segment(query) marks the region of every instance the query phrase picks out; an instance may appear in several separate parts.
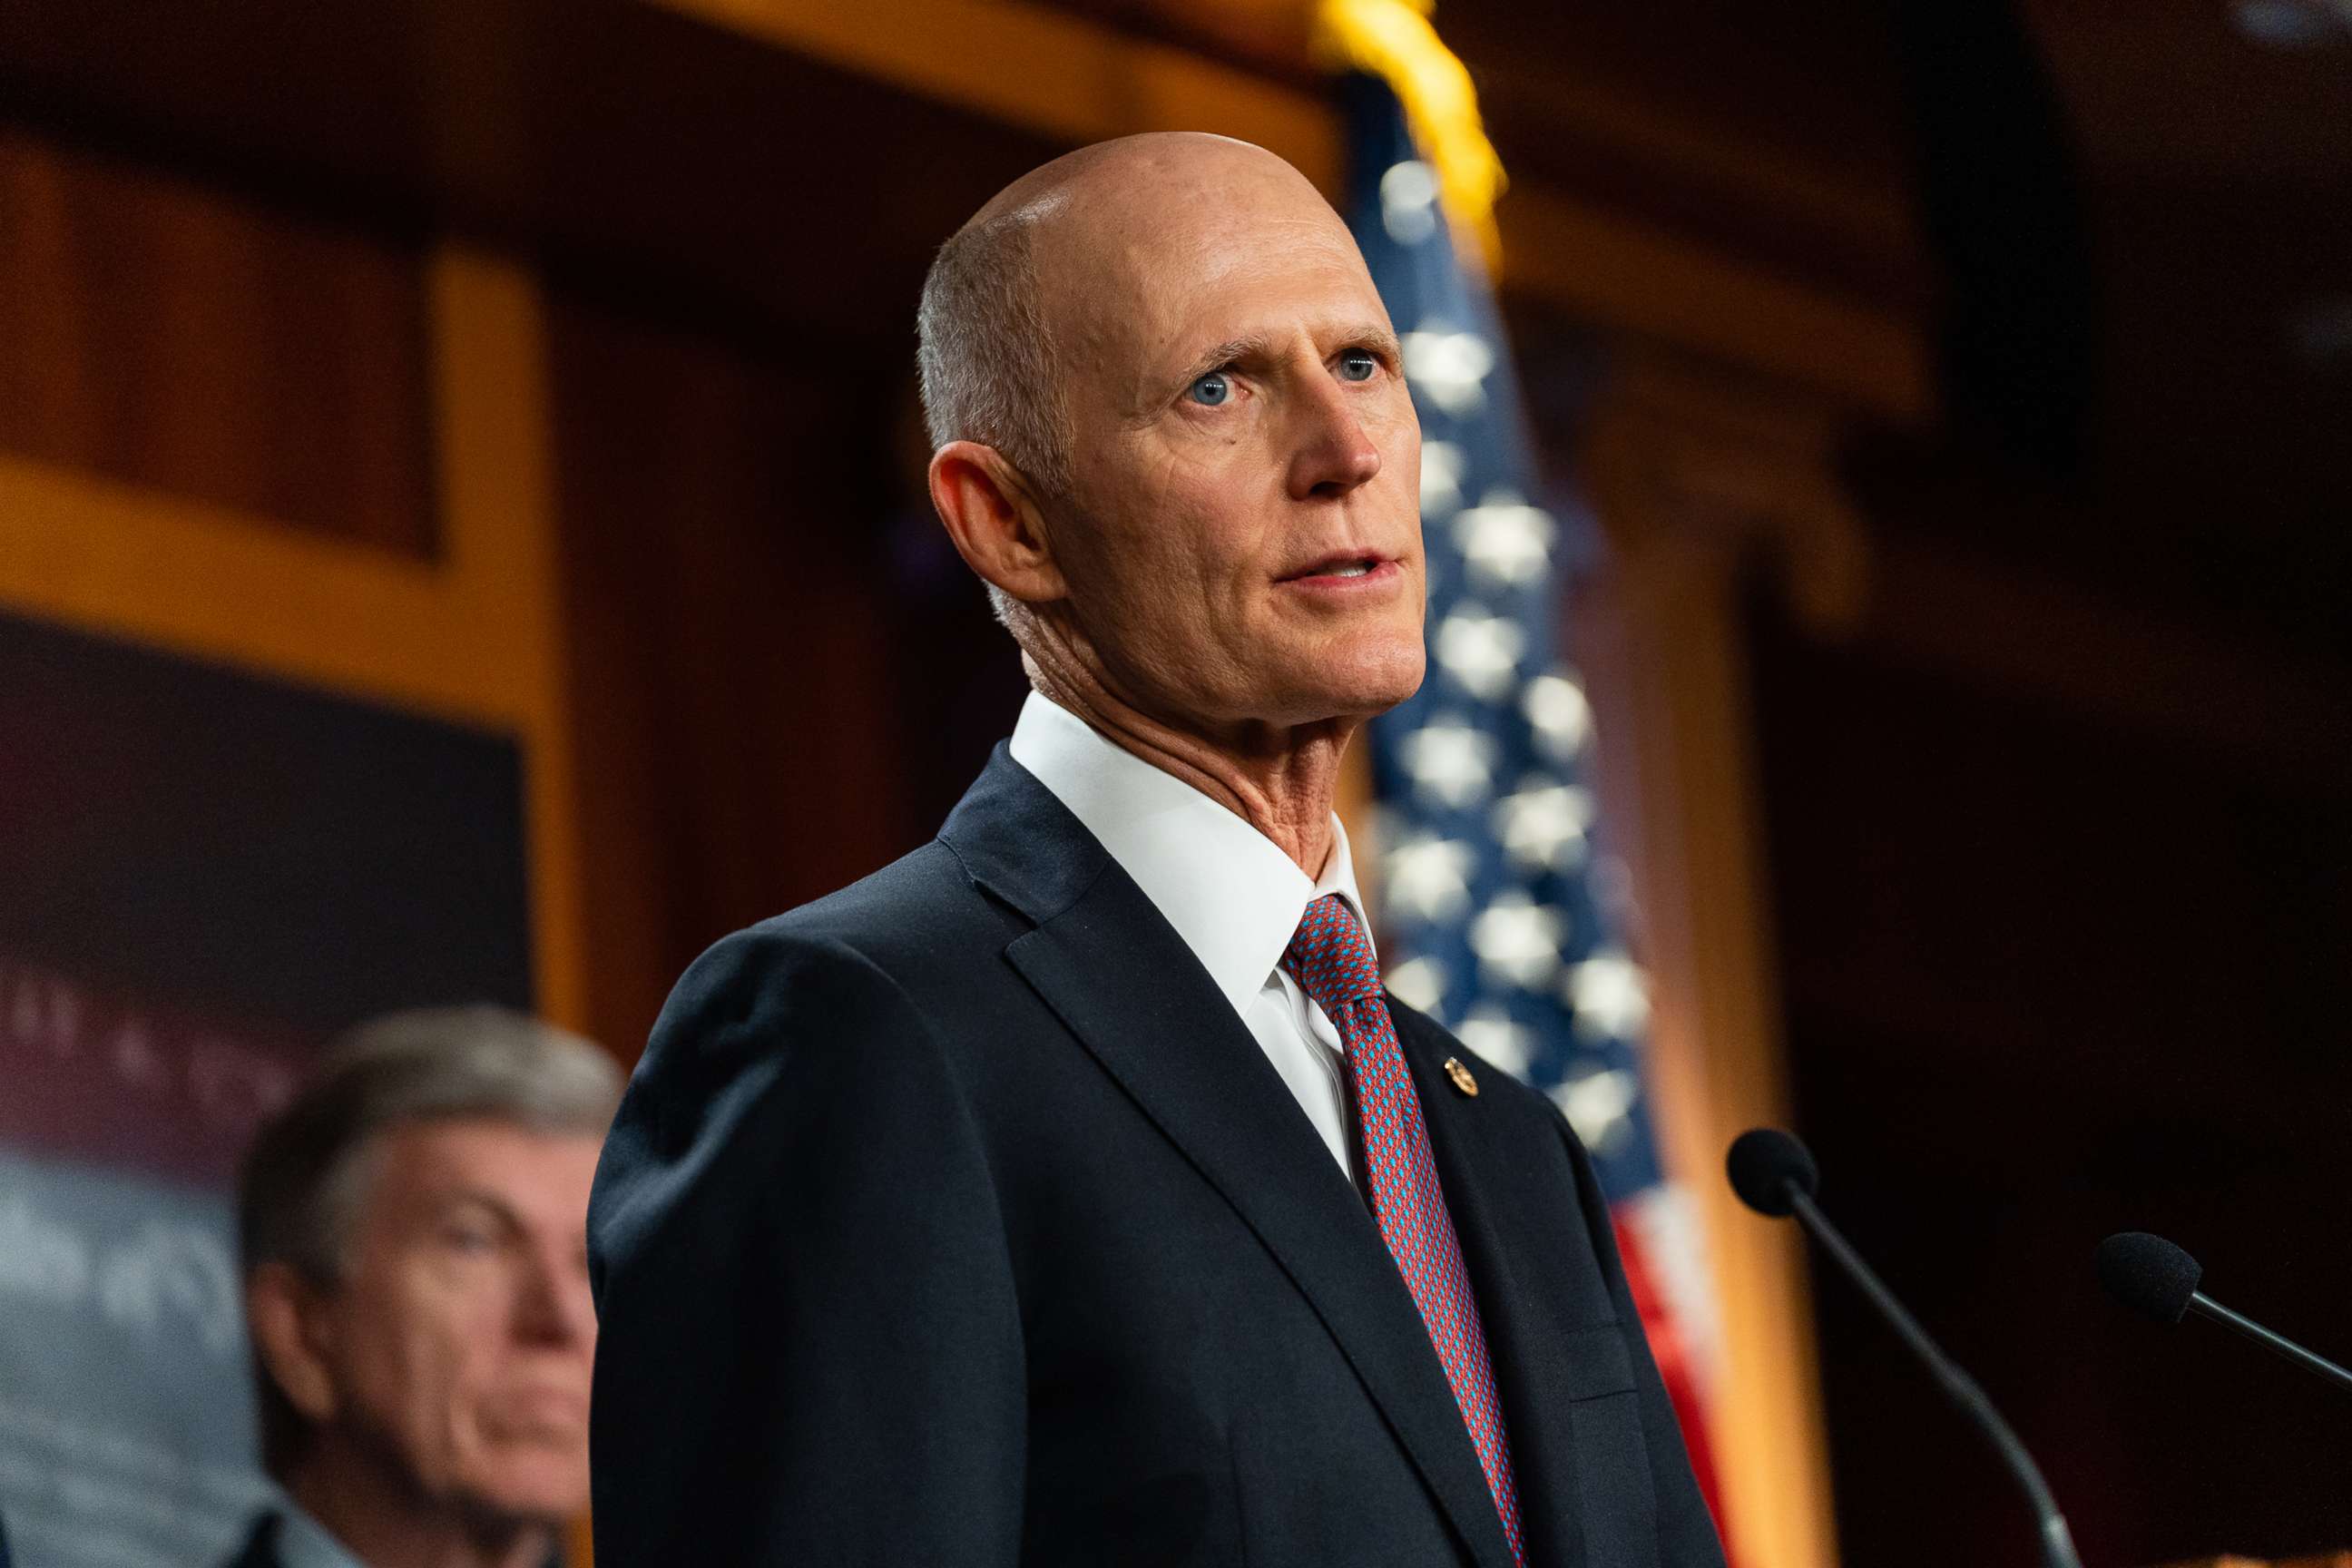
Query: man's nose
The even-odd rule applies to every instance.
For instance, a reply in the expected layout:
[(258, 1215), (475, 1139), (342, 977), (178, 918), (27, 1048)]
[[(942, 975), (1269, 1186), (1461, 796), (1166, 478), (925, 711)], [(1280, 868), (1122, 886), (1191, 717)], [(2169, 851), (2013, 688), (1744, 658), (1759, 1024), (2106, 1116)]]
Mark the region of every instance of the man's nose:
[(543, 1343), (574, 1343), (590, 1340), (595, 1328), (593, 1298), (584, 1264), (567, 1256), (538, 1248), (526, 1259), (514, 1300), (514, 1331), (519, 1339)]
[(1305, 379), (1307, 390), (1298, 402), (1288, 488), (1294, 500), (1341, 497), (1378, 475), (1381, 465), (1381, 453), (1360, 420), (1347, 393), (1318, 367), (1318, 373)]

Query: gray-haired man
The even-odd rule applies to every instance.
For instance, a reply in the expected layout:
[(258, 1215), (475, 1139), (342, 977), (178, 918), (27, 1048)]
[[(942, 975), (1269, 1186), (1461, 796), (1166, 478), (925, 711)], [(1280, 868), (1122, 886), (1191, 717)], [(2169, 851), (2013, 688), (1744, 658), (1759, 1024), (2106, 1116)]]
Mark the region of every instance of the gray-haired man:
[(331, 1047), (311, 1084), (259, 1133), (240, 1177), (239, 1220), (248, 1324), (257, 1365), (265, 1465), (285, 1493), (282, 1506), (259, 1521), (232, 1568), (536, 1567), (554, 1551), (562, 1523), (588, 1500), (586, 1420), (595, 1330), (585, 1270), (583, 1218), (597, 1153), (620, 1089), (613, 1062), (589, 1043), (502, 1008), (478, 1006), (401, 1012), (362, 1027)]

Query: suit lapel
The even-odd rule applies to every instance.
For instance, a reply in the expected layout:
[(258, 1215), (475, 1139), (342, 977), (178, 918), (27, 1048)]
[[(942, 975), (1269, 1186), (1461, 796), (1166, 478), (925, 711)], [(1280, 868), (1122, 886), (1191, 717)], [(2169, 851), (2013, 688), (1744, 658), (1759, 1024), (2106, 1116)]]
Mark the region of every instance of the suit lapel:
[(1441, 1066), (1448, 1055), (1465, 1055), (1427, 1020), (1392, 1005), (1391, 1013), (1423, 1107), (1445, 1200), (1461, 1244), (1488, 1344), (1503, 1406), (1530, 1563), (1578, 1565), (1586, 1562), (1569, 1406), (1576, 1391), (1562, 1356), (1576, 1326), (1557, 1320), (1556, 1304), (1576, 1299), (1571, 1285), (1555, 1277), (1561, 1235), (1580, 1222), (1530, 1199), (1531, 1182), (1510, 1180), (1487, 1104), (1454, 1090)]
[(1008, 959), (1144, 1113), (1230, 1204), (1307, 1300), (1361, 1381), (1475, 1560), (1485, 1568), (1511, 1568), (1511, 1558), (1474, 1447), (1428, 1334), (1369, 1212), (1224, 997), (1157, 910), (1056, 800), (1002, 752), (941, 833), (977, 879), (1037, 921), (1006, 948)]

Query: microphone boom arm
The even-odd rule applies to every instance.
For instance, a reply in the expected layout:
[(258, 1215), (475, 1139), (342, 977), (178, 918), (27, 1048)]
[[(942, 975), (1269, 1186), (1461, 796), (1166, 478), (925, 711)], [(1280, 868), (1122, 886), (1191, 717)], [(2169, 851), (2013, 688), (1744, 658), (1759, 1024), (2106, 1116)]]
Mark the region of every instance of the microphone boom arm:
[(2226, 1327), (2279, 1356), (2317, 1374), (2347, 1392), (2352, 1392), (2352, 1372), (2216, 1302), (2200, 1291), (2192, 1291), (2188, 1308)]
[(1873, 1302), (1944, 1389), (1969, 1415), (2028, 1495), (2040, 1526), (2042, 1555), (2045, 1568), (2082, 1568), (2066, 1522), (2033, 1459), (1974, 1380), (1940, 1350), (1797, 1183), (1790, 1181), (1785, 1192), (1795, 1217)]

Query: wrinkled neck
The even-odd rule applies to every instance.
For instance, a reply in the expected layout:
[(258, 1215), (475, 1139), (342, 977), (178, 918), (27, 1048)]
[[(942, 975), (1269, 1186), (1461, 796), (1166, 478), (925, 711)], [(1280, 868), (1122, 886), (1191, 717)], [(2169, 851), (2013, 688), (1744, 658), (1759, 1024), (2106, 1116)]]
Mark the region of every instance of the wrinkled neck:
[(1159, 718), (1115, 691), (1087, 659), (1076, 658), (1048, 637), (1024, 639), (1024, 664), (1036, 690), (1128, 752), (1187, 784), (1235, 813), (1284, 851), (1309, 879), (1319, 879), (1331, 850), (1333, 805), (1346, 747), (1360, 720), (1335, 719), (1288, 727), (1259, 723), (1236, 725), (1223, 732), (1208, 733)]

